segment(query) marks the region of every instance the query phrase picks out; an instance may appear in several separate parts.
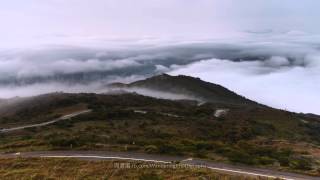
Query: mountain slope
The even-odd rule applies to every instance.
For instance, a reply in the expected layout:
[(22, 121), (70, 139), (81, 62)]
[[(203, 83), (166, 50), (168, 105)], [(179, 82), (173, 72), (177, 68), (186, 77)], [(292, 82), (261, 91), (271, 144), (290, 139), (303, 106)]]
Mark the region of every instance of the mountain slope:
[[(235, 93), (219, 85), (203, 81), (201, 79), (182, 75), (176, 76), (171, 76), (167, 74), (163, 74), (161, 75), (152, 77), (144, 80), (138, 81), (128, 84), (122, 84), (116, 83), (111, 85), (111, 87), (114, 87), (126, 89), (127, 88), (139, 91), (141, 89), (158, 92), (175, 94), (180, 96), (184, 95), (187, 99), (193, 99), (197, 100), (201, 102), (207, 102), (223, 104), (242, 105), (258, 105), (257, 103)], [(142, 92), (141, 94), (147, 95)]]
[(138, 151), (162, 154), (175, 154), (198, 157), (220, 161), (265, 166), (320, 175), (317, 170), (320, 166), (320, 122), (317, 116), (300, 114), (276, 109), (257, 104), (238, 95), (218, 85), (207, 83), (192, 77), (162, 75), (129, 84), (112, 84), (113, 87), (125, 89), (139, 89), (147, 88), (174, 94), (183, 93), (206, 99), (211, 103), (198, 104), (193, 101), (172, 100), (148, 97), (134, 93), (104, 94), (81, 94), (54, 93), (23, 99), (9, 106), (4, 107), (5, 111), (0, 112), (0, 128), (13, 127), (20, 124), (32, 124), (32, 122), (44, 122), (61, 115), (62, 110), (81, 108), (88, 108), (93, 112), (43, 127), (21, 130), (0, 135), (0, 151), (61, 150), (77, 149), (94, 150)]

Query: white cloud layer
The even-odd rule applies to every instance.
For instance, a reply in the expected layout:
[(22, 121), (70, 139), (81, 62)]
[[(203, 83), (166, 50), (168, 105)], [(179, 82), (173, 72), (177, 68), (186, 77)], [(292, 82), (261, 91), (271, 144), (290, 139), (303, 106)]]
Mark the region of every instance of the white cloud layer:
[(207, 81), (220, 84), (238, 93), (256, 101), (275, 107), (300, 112), (310, 112), (320, 114), (320, 62), (320, 39), (318, 35), (298, 33), (293, 31), (285, 32), (250, 32), (246, 38), (238, 39), (204, 39), (195, 41), (177, 40), (167, 42), (160, 39), (139, 39), (122, 42), (112, 48), (101, 46), (80, 47), (76, 46), (40, 46), (40, 48), (10, 49), (0, 51), (0, 97), (27, 96), (56, 91), (75, 92), (100, 92), (101, 88), (108, 83), (117, 81), (128, 82), (161, 73), (182, 74), (199, 77)]
[[(284, 58), (278, 58), (280, 61), (270, 64), (269, 60), (265, 63), (257, 61), (247, 62), (234, 62), (227, 60), (215, 59), (205, 60), (188, 65), (170, 73), (174, 75), (182, 74), (199, 77), (206, 81), (217, 83), (235, 91), (238, 93), (258, 102), (274, 107), (299, 112), (311, 112), (320, 114), (320, 97), (319, 93), (320, 89), (320, 68), (319, 64), (313, 66), (301, 67), (282, 67)], [(307, 59), (307, 61), (316, 61), (313, 63), (319, 63), (320, 60), (320, 56), (315, 60)], [(271, 61), (276, 61), (273, 57)]]
[(140, 64), (133, 59), (109, 60), (104, 61), (97, 59), (78, 60), (74, 59), (60, 59), (53, 61), (31, 61), (20, 59), (9, 59), (7, 60), (0, 60), (0, 79), (2, 78), (11, 77), (24, 78), (42, 76), (52, 76), (58, 74), (87, 73), (85, 72), (100, 71), (107, 71), (119, 69), (124, 68), (139, 66)]

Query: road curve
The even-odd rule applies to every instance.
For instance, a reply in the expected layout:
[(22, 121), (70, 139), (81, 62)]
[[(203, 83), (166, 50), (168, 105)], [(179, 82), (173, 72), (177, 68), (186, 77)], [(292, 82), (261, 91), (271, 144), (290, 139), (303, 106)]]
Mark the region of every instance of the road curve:
[(132, 152), (120, 152), (98, 151), (40, 151), (38, 152), (27, 152), (11, 154), (0, 154), (0, 158), (10, 158), (23, 157), (27, 158), (31, 157), (44, 158), (75, 158), (85, 160), (94, 160), (92, 161), (101, 160), (124, 160), (139, 161), (159, 163), (170, 163), (178, 161), (182, 164), (189, 165), (199, 165), (206, 168), (216, 171), (223, 172), (231, 174), (243, 175), (257, 177), (264, 177), (273, 179), (277, 178), (291, 180), (304, 180), (308, 179), (313, 180), (319, 180), (320, 177), (315, 177), (309, 176), (286, 172), (282, 172), (274, 170), (257, 168), (240, 165), (239, 166), (222, 163), (213, 162), (208, 160), (196, 159), (189, 158), (176, 156), (158, 155), (140, 153)]
[(56, 122), (69, 119), (70, 118), (83, 114), (91, 112), (92, 110), (88, 109), (90, 110), (85, 110), (72, 113), (61, 117), (53, 120), (42, 123), (28, 125), (22, 126), (11, 128), (4, 129), (0, 129), (0, 133), (3, 133), (15, 131), (29, 128), (40, 127), (45, 126), (56, 123)]

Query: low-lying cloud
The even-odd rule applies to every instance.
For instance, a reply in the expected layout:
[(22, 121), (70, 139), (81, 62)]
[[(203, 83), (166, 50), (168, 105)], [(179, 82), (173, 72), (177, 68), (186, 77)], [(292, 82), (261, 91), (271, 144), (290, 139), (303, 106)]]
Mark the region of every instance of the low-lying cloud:
[(109, 82), (129, 82), (162, 73), (181, 74), (199, 77), (207, 81), (220, 84), (238, 93), (256, 101), (275, 107), (295, 111), (310, 112), (320, 114), (320, 97), (318, 93), (320, 89), (320, 40), (318, 36), (310, 35), (294, 35), (290, 33), (271, 35), (265, 33), (261, 35), (251, 35), (249, 39), (231, 40), (224, 40), (180, 41), (149, 45), (131, 45), (113, 49), (100, 47), (89, 48), (70, 46), (48, 46), (36, 49), (16, 50), (0, 50), (0, 98), (19, 96), (27, 96), (57, 91), (74, 92), (100, 92)]
[(182, 74), (196, 76), (206, 81), (218, 83), (234, 91), (251, 99), (270, 106), (300, 112), (309, 112), (320, 113), (319, 109), (320, 105), (320, 98), (318, 93), (320, 89), (320, 67), (280, 67), (274, 68), (274, 66), (268, 67), (265, 63), (257, 61), (249, 62), (233, 62), (228, 60), (214, 59), (197, 62), (171, 72), (172, 75)]
[(19, 79), (37, 77), (44, 77), (57, 75), (62, 74), (67, 74), (82, 73), (98, 71), (108, 71), (113, 70), (130, 67), (135, 67), (141, 65), (137, 62), (129, 59), (113, 60), (102, 61), (98, 59), (94, 59), (82, 60), (81, 61), (74, 59), (63, 59), (55, 61), (41, 61), (36, 63), (28, 61), (24, 61), (20, 59), (15, 59), (5, 61), (7, 60), (0, 61), (0, 70), (2, 78), (8, 76), (15, 77)]
[(113, 88), (107, 89), (106, 88), (105, 93), (121, 92), (120, 93), (123, 91), (125, 92), (136, 93), (145, 96), (157, 98), (161, 99), (178, 100), (188, 100), (197, 101), (200, 103), (204, 102), (201, 99), (194, 96), (182, 94), (178, 94), (169, 92), (160, 91), (152, 89), (144, 88), (131, 87), (129, 88)]

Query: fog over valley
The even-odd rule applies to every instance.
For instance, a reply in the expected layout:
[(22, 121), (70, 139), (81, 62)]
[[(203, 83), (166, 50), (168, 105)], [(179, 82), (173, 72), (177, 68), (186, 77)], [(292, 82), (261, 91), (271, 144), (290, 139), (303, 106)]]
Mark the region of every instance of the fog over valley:
[(52, 0), (44, 1), (32, 0), (27, 3), (14, 0), (2, 4), (0, 8), (2, 28), (0, 32), (0, 98), (24, 97), (53, 92), (106, 92), (108, 84), (115, 82), (127, 83), (164, 73), (175, 75), (182, 74), (200, 78), (206, 81), (219, 84), (248, 98), (270, 106), (297, 112), (315, 113), (320, 114), (320, 43), (320, 26), (317, 22), (319, 2), (314, 0), (296, 1), (284, 0), (280, 2), (275, 0), (266, 1), (204, 0), (188, 2), (180, 0), (165, 1), (155, 0), (141, 0), (137, 3), (125, 0), (120, 3), (114, 0), (90, 2), (86, 0), (77, 1), (73, 0), (68, 1)]
[(1, 1), (0, 11), (0, 179), (23, 179), (27, 177), (40, 179), (195, 179), (320, 179), (320, 169), (320, 0), (24, 0)]
[(29, 96), (51, 92), (61, 91), (68, 92), (103, 92), (105, 85), (115, 82), (130, 82), (163, 73), (175, 75), (183, 74), (198, 77), (204, 80), (222, 85), (240, 94), (257, 101), (275, 107), (297, 111), (319, 113), (320, 98), (317, 94), (320, 89), (320, 57), (319, 46), (311, 41), (310, 35), (292, 35), (285, 33), (277, 36), (273, 35), (268, 35), (279, 42), (271, 42), (264, 40), (265, 36), (248, 35), (248, 39), (216, 41), (164, 42), (145, 46), (139, 45), (127, 47), (125, 42), (117, 48), (62, 46), (46, 46), (37, 48), (23, 49), (2, 50), (0, 60), (0, 98), (8, 98), (18, 96)]

